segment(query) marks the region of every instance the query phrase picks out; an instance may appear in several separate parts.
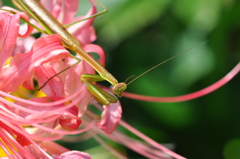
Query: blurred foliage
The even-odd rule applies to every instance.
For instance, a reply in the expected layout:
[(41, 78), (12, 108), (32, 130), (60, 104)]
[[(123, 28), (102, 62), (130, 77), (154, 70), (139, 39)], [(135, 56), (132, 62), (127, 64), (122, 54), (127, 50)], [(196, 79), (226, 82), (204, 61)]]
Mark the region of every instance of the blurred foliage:
[[(157, 64), (179, 53), (208, 40), (208, 42), (191, 50), (150, 72), (138, 79), (130, 85), (127, 91), (150, 96), (175, 96), (182, 95), (194, 92), (204, 88), (214, 83), (224, 76), (239, 62), (240, 56), (240, 22), (239, 18), (240, 14), (240, 1), (232, 0), (182, 0), (178, 1), (164, 0), (142, 0), (138, 1), (120, 0), (110, 1), (104, 0), (100, 0), (110, 11), (106, 14), (101, 16), (96, 19), (95, 24), (98, 36), (96, 43), (103, 47), (107, 54), (107, 68), (119, 81), (123, 81), (132, 75), (138, 75)], [(159, 143), (174, 143), (176, 153), (192, 159), (200, 159), (204, 158), (219, 159), (224, 158), (231, 159), (240, 158), (239, 150), (240, 130), (240, 107), (239, 92), (240, 88), (239, 81), (240, 75), (237, 75), (232, 81), (216, 91), (206, 96), (190, 101), (178, 103), (155, 103), (138, 101), (124, 98), (120, 99), (123, 107), (123, 116), (124, 120)], [(129, 151), (129, 158), (142, 158)]]
[[(95, 25), (98, 38), (95, 43), (103, 47), (107, 55), (107, 68), (119, 81), (123, 81), (132, 75), (136, 76), (159, 63), (179, 53), (208, 40), (208, 42), (189, 51), (152, 71), (138, 79), (130, 85), (127, 91), (150, 96), (175, 96), (182, 95), (194, 92), (204, 88), (214, 83), (224, 76), (239, 62), (240, 56), (240, 1), (236, 0), (180, 0), (176, 1), (172, 0), (98, 0), (109, 9), (108, 13), (96, 18)], [(189, 101), (177, 103), (157, 103), (145, 102), (124, 98), (120, 98), (123, 108), (123, 119), (133, 126), (159, 143), (173, 143), (175, 146), (175, 151), (181, 155), (191, 159), (201, 159), (205, 158), (218, 159), (224, 158), (229, 159), (235, 159), (240, 158), (240, 103), (239, 96), (240, 84), (239, 86), (240, 75), (237, 75), (234, 79), (224, 86), (213, 93), (197, 99)], [(70, 144), (66, 146), (81, 150), (92, 147), (92, 144), (96, 145), (95, 141), (89, 140), (76, 145)], [(129, 158), (145, 158), (129, 150), (125, 150)], [(89, 7), (88, 1), (81, 1), (81, 13), (84, 13)], [(111, 158), (103, 153), (102, 158)], [(91, 152), (96, 151), (103, 152), (98, 150), (92, 149)], [(98, 154), (94, 158), (101, 158)], [(124, 151), (123, 147), (118, 148)]]

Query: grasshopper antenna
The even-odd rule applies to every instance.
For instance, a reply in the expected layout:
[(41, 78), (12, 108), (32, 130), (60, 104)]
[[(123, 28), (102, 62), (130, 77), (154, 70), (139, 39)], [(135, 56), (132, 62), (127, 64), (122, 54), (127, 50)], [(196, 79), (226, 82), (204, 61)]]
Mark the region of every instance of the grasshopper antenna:
[(182, 55), (184, 53), (189, 51), (190, 50), (194, 49), (194, 48), (204, 44), (208, 42), (208, 40), (204, 42), (194, 46), (188, 49), (187, 50), (180, 53), (162, 62), (149, 69), (136, 77), (126, 84), (128, 85), (139, 78), (152, 70), (165, 63), (169, 61), (178, 56)]
[(136, 75), (132, 75), (130, 76), (126, 79), (124, 83), (127, 83), (127, 81), (135, 76)]

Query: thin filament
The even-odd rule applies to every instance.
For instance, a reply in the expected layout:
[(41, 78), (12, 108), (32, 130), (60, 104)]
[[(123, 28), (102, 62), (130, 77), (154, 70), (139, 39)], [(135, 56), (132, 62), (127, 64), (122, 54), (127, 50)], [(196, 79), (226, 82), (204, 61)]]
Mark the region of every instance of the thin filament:
[(143, 101), (158, 102), (180, 102), (189, 100), (197, 98), (203, 96), (212, 92), (216, 90), (224, 85), (231, 80), (234, 76), (240, 72), (240, 63), (238, 63), (228, 74), (221, 79), (215, 83), (209, 86), (208, 87), (196, 92), (181, 96), (171, 97), (155, 97), (140, 95), (135, 94), (126, 92), (123, 92), (123, 96), (126, 97), (133, 99), (135, 99)]

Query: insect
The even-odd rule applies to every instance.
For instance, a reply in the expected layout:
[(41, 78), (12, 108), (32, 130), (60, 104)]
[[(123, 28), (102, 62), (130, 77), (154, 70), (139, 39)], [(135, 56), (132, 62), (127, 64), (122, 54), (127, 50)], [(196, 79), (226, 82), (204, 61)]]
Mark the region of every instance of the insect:
[[(36, 0), (12, 0), (13, 2), (18, 8), (27, 13), (44, 27), (46, 34), (58, 34), (61, 36), (63, 44), (66, 48), (72, 51), (77, 53), (80, 57), (90, 65), (97, 71), (99, 75), (91, 74), (84, 74), (81, 76), (81, 80), (86, 86), (89, 92), (94, 96), (96, 100), (105, 105), (109, 105), (111, 103), (115, 103), (119, 100), (117, 97), (110, 94), (93, 84), (92, 82), (104, 81), (105, 80), (109, 82), (112, 86), (112, 92), (119, 97), (121, 97), (124, 90), (126, 90), (127, 86), (135, 80), (153, 69), (170, 60), (180, 55), (186, 51), (182, 52), (162, 62), (148, 70), (143, 73), (132, 80), (127, 84), (124, 82), (120, 83), (102, 66), (96, 61), (87, 53), (82, 49), (81, 45), (76, 38), (69, 33), (62, 24), (59, 23), (56, 18), (53, 17), (51, 13), (50, 13)], [(97, 16), (104, 13), (101, 12), (97, 14), (90, 17)], [(76, 59), (80, 62), (80, 60), (74, 56), (72, 56)], [(190, 47), (187, 51), (191, 49)], [(60, 73), (64, 71), (63, 69)]]
[(128, 86), (124, 83), (118, 83), (118, 82), (112, 74), (111, 74), (102, 66), (96, 61), (87, 53), (83, 50), (80, 44), (77, 39), (68, 32), (51, 14), (36, 0), (12, 0), (12, 1), (18, 8), (27, 13), (38, 22), (42, 25), (48, 34), (58, 34), (61, 36), (63, 44), (66, 48), (72, 51), (77, 53), (80, 57), (90, 65), (97, 71), (99, 75), (95, 75), (83, 74), (81, 77), (82, 82), (85, 83), (88, 90), (99, 102), (105, 105), (109, 105), (111, 103), (116, 103), (118, 100), (118, 98), (104, 91), (98, 87), (92, 84), (92, 82), (102, 81), (105, 80), (109, 82), (113, 87), (112, 92), (119, 97), (121, 97), (123, 92), (127, 87)]

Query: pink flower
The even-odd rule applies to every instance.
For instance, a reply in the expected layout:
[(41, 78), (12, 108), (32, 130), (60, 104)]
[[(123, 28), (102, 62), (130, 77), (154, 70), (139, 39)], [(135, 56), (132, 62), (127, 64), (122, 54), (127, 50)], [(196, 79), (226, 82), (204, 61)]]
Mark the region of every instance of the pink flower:
[[(0, 11), (0, 30), (2, 30), (0, 38), (0, 74), (0, 104), (1, 108), (0, 119), (0, 138), (1, 148), (4, 152), (1, 157), (30, 158), (54, 158), (58, 159), (73, 158), (91, 158), (88, 154), (82, 152), (70, 151), (51, 141), (62, 139), (66, 141), (77, 140), (82, 137), (82, 133), (87, 131), (87, 138), (92, 137), (112, 153), (119, 158), (127, 158), (106, 143), (101, 137), (103, 137), (124, 145), (148, 158), (173, 158), (182, 159), (184, 158), (152, 140), (123, 121), (121, 120), (122, 110), (120, 102), (115, 103), (108, 106), (102, 106), (94, 100), (80, 79), (82, 74), (95, 74), (95, 70), (91, 67), (83, 60), (78, 64), (74, 66), (50, 80), (41, 90), (42, 96), (39, 96), (28, 90), (35, 90), (36, 83), (40, 86), (44, 85), (46, 81), (59, 72), (75, 63), (77, 61), (70, 57), (68, 52), (62, 45), (60, 35), (43, 35), (41, 38), (35, 39), (28, 37), (32, 30), (29, 25), (23, 34), (19, 29), (19, 22), (20, 16), (28, 20), (27, 16), (23, 13), (16, 11), (16, 14)], [(46, 1), (42, 0), (42, 2), (49, 10), (63, 25), (87, 17), (96, 13), (96, 7), (94, 1), (89, 0), (92, 6), (88, 14), (83, 17), (74, 18), (78, 4), (78, 0), (68, 1)], [(96, 39), (95, 32), (92, 26), (93, 19), (89, 19), (67, 28), (81, 43), (85, 52), (94, 52), (98, 53), (100, 57), (99, 62), (105, 65), (105, 54), (101, 47), (90, 43)], [(218, 82), (211, 86), (198, 92), (180, 97), (160, 98), (145, 97), (128, 93), (124, 93), (123, 95), (142, 100), (165, 102), (182, 101), (196, 98), (211, 92), (225, 84), (240, 71), (239, 63), (228, 75)], [(139, 140), (129, 137), (116, 129), (119, 124), (131, 132), (139, 138)], [(88, 107), (90, 104), (97, 108), (99, 112), (92, 112)], [(19, 98), (19, 89), (25, 99)], [(29, 47), (26, 41), (30, 41), (32, 45)], [(16, 38), (20, 37), (29, 38), (22, 40)], [(6, 62), (10, 57), (10, 63)], [(74, 134), (76, 136), (65, 136)], [(5, 99), (7, 98), (11, 99), (11, 101)], [(80, 130), (78, 126), (82, 126)]]
[[(96, 72), (84, 61), (68, 70), (64, 73), (48, 82), (42, 90), (47, 97), (37, 97), (26, 100), (8, 94), (18, 90), (21, 85), (28, 89), (34, 89), (33, 79), (37, 80), (39, 85), (43, 84), (49, 78), (77, 61), (69, 57), (69, 53), (62, 45), (60, 36), (56, 35), (45, 36), (34, 41), (31, 47), (26, 48), (25, 39), (21, 44), (17, 43), (19, 47), (15, 47), (14, 54), (12, 53), (18, 36), (20, 36), (19, 29), (20, 16), (28, 19), (26, 15), (15, 10), (16, 14), (11, 14), (8, 12), (0, 12), (1, 31), (1, 58), (0, 93), (2, 97), (6, 97), (16, 101), (13, 103), (1, 98), (1, 120), (0, 127), (2, 143), (1, 147), (3, 151), (0, 156), (4, 157), (31, 158), (51, 158), (48, 154), (40, 148), (38, 144), (44, 143), (45, 140), (56, 140), (61, 138), (67, 134), (77, 134), (85, 131), (92, 127), (95, 122), (89, 125), (85, 129), (77, 130), (79, 126), (82, 122), (80, 118), (84, 113), (92, 97), (81, 82), (80, 79), (81, 74), (86, 73), (94, 74)], [(68, 151), (70, 152), (60, 153), (56, 157), (56, 153), (51, 153), (56, 158), (90, 158), (89, 154), (75, 151)], [(100, 47), (91, 44), (85, 46), (87, 51), (94, 51), (98, 52), (102, 55), (101, 62), (105, 62), (104, 53)], [(32, 30), (29, 26), (24, 36), (22, 33), (21, 37), (27, 37)], [(10, 64), (5, 64), (7, 59), (11, 57)], [(23, 129), (23, 125), (28, 126)], [(76, 130), (70, 132), (68, 130)], [(27, 53), (21, 53), (27, 51)], [(63, 62), (61, 59), (65, 59)]]
[[(20, 14), (11, 14), (7, 12), (0, 11), (0, 20), (1, 24), (0, 26), (1, 34), (0, 47), (0, 57), (1, 55), (0, 63), (1, 67), (0, 68), (0, 93), (2, 97), (7, 97), (16, 101), (14, 103), (2, 98), (0, 100), (1, 114), (0, 130), (1, 146), (0, 157), (31, 158), (50, 158), (50, 156), (40, 148), (36, 141), (52, 140), (61, 138), (63, 134), (51, 137), (51, 130), (54, 130), (57, 126), (61, 126), (63, 129), (74, 130), (78, 128), (81, 123), (81, 121), (78, 116), (78, 108), (71, 102), (66, 102), (69, 101), (60, 95), (54, 95), (51, 97), (46, 97), (34, 98), (27, 100), (12, 96), (9, 93), (16, 91), (22, 85), (28, 88), (34, 88), (33, 81), (34, 74), (38, 68), (56, 61), (69, 57), (69, 53), (62, 45), (60, 35), (51, 35), (40, 38), (35, 41), (30, 51), (26, 53), (21, 53), (16, 55), (12, 55), (13, 48), (19, 34), (18, 34), (20, 19)], [(5, 65), (7, 59), (11, 57), (10, 63)], [(63, 157), (65, 157), (73, 154), (72, 153), (68, 154), (63, 154)], [(68, 134), (68, 131), (59, 131), (62, 133)], [(58, 100), (58, 103), (50, 103)], [(80, 153), (75, 153), (78, 157)], [(24, 129), (23, 125), (28, 126)], [(88, 158), (87, 155), (82, 155)]]

